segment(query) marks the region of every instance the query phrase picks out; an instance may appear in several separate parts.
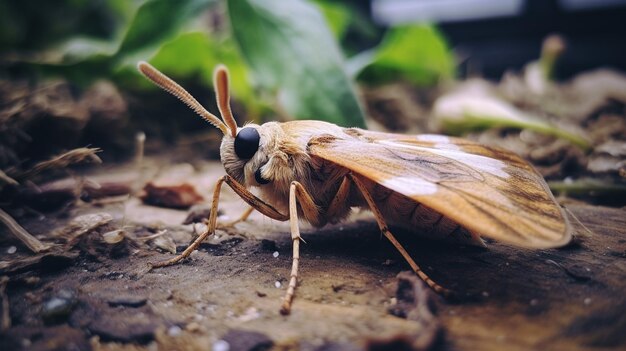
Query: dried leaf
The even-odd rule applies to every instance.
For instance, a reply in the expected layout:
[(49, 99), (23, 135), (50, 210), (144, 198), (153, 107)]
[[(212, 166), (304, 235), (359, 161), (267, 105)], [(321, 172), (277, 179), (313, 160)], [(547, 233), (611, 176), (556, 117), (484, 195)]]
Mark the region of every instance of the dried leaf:
[(527, 129), (565, 139), (584, 149), (588, 149), (592, 146), (581, 130), (576, 133), (567, 131), (561, 126), (556, 126), (528, 113), (522, 111), (497, 96), (492, 92), (492, 88), (485, 82), (477, 80), (472, 80), (461, 85), (458, 89), (439, 98), (435, 103), (433, 113), (437, 123), (448, 133), (457, 134), (471, 130), (499, 127), (507, 127)]

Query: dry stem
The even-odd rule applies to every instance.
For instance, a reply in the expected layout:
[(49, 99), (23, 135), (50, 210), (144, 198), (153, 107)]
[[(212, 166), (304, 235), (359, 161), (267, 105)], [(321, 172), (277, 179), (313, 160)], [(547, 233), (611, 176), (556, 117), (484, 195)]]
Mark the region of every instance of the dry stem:
[(26, 246), (34, 252), (37, 253), (44, 251), (50, 248), (50, 246), (43, 243), (34, 237), (29, 233), (22, 227), (8, 214), (1, 209), (0, 210), (0, 221), (6, 225), (10, 232), (23, 242)]

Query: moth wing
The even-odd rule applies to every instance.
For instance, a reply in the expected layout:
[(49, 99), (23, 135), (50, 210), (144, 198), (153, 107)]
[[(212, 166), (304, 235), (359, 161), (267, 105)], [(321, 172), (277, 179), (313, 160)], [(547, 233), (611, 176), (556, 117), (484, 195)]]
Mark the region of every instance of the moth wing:
[(358, 129), (346, 129), (345, 138), (327, 135), (312, 139), (307, 146), (310, 154), (346, 168), (381, 185), (415, 200), (443, 214), (471, 231), (507, 243), (530, 248), (548, 248), (562, 246), (571, 240), (571, 228), (562, 208), (558, 205), (543, 178), (530, 164), (512, 152), (486, 146), (467, 140), (437, 135), (424, 135), (412, 136), (366, 131)]

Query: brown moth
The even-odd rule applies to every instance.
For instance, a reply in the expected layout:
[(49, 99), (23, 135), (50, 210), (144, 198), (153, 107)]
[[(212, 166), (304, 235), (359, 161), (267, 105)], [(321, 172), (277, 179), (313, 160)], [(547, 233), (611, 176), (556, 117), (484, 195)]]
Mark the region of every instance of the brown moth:
[[(215, 232), (217, 210), (221, 186), (226, 182), (251, 208), (239, 218), (244, 221), (253, 209), (275, 220), (289, 221), (293, 246), (292, 273), (280, 313), (289, 314), (294, 294), (298, 272), (300, 235), (297, 219), (302, 219), (318, 227), (345, 219), (353, 207), (367, 208), (372, 211), (381, 231), (399, 251), (418, 276), (437, 292), (449, 292), (433, 281), (422, 271), (388, 229), (388, 223), (431, 237), (447, 237), (482, 244), (481, 236), (486, 236), (506, 243), (528, 248), (551, 248), (565, 245), (570, 241), (572, 229), (562, 209), (555, 200), (544, 180), (529, 163), (510, 151), (486, 146), (467, 140), (439, 135), (404, 135), (369, 131), (356, 128), (344, 128), (322, 121), (269, 122), (261, 125), (251, 123), (238, 128), (229, 105), (228, 70), (223, 66), (217, 66), (214, 76), (218, 107), (224, 121), (207, 111), (183, 88), (147, 63), (141, 61), (137, 67), (147, 78), (185, 103), (224, 134), (220, 149), (221, 160), (227, 174), (218, 180), (213, 196), (208, 228), (179, 256), (154, 266), (159, 267), (173, 264), (190, 255), (204, 239)], [(249, 189), (256, 186), (261, 194), (257, 198)]]

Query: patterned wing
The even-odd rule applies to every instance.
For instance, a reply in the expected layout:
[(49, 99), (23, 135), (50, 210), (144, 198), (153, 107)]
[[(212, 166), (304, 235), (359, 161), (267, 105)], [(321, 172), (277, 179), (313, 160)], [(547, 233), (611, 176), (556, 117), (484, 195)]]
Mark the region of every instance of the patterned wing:
[(413, 199), (439, 212), (472, 231), (508, 243), (529, 248), (547, 248), (565, 245), (571, 238), (571, 228), (563, 211), (554, 198), (541, 175), (528, 163), (513, 153), (505, 150), (489, 147), (467, 140), (437, 135), (426, 135), (410, 136), (353, 129), (345, 129), (345, 137), (326, 135), (311, 139), (307, 148), (311, 155), (337, 164), (390, 189)]

